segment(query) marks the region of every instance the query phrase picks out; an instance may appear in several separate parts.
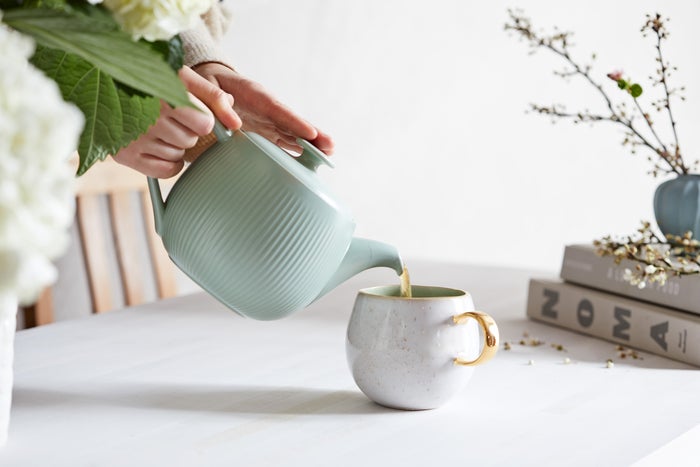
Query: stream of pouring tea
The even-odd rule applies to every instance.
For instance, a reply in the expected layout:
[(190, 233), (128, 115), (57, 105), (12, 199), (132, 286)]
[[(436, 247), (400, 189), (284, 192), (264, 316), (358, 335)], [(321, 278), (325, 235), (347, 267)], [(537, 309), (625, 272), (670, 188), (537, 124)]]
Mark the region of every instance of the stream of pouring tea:
[(404, 264), (404, 267), (402, 273), (400, 276), (400, 297), (405, 298), (411, 298), (412, 294), (410, 282), (410, 278), (408, 270)]

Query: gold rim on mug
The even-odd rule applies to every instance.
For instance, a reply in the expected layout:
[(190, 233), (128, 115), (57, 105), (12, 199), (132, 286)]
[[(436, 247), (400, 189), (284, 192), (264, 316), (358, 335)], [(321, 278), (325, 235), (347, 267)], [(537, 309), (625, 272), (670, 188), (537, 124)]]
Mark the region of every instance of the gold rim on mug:
[[(471, 295), (462, 290), (447, 287), (435, 286), (411, 285), (412, 297), (404, 297), (400, 296), (400, 285), (385, 285), (361, 289), (358, 293), (362, 295), (369, 296), (376, 298), (395, 300), (430, 300), (453, 299), (456, 297), (463, 297)], [(435, 294), (420, 295), (428, 291), (433, 291)]]

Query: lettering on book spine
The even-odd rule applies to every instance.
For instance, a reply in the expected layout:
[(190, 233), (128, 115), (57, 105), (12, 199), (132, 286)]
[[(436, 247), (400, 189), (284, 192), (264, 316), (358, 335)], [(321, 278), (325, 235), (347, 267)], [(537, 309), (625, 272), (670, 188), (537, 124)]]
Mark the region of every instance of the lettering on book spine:
[(581, 326), (585, 328), (589, 327), (593, 324), (594, 318), (594, 309), (593, 304), (589, 300), (584, 298), (585, 299), (580, 300), (577, 306), (577, 318), (578, 322)]
[[(632, 328), (632, 310), (616, 305), (614, 305), (612, 314), (614, 321), (611, 325), (612, 336), (617, 339), (624, 341), (631, 342), (631, 337), (630, 332)], [(542, 291), (543, 302), (540, 307), (540, 313), (543, 317), (553, 320), (558, 321), (560, 317), (559, 312), (555, 307), (560, 303), (560, 291), (544, 287)], [(577, 324), (583, 329), (589, 328), (593, 325), (595, 318), (595, 306), (593, 302), (585, 297), (582, 297), (576, 301), (575, 315)], [(649, 334), (652, 339), (664, 352), (668, 351), (667, 334), (669, 330), (669, 322), (665, 321), (649, 327)], [(685, 354), (685, 336), (679, 336), (679, 347), (683, 348)]]
[(545, 303), (542, 306), (541, 312), (543, 316), (553, 319), (558, 319), (558, 311), (554, 310), (554, 306), (559, 300), (559, 292), (551, 289), (544, 288), (543, 293), (546, 299)]
[(654, 325), (650, 329), (650, 335), (655, 342), (665, 351), (667, 351), (667, 346), (666, 335), (669, 329), (669, 325), (668, 321), (667, 321)]
[(586, 334), (673, 358), (700, 366), (700, 358), (697, 353), (695, 334), (700, 331), (700, 321), (697, 317), (666, 309), (641, 301), (637, 302), (610, 294), (562, 282), (541, 280), (531, 280), (528, 300), (527, 315), (534, 319), (544, 321)]
[(631, 326), (629, 319), (631, 316), (631, 311), (617, 306), (614, 309), (614, 316), (616, 323), (613, 328), (613, 336), (620, 339), (628, 341), (630, 340), (629, 330)]
[(687, 333), (687, 329), (684, 329), (680, 332), (679, 333), (678, 348), (681, 349), (682, 353), (686, 354)]
[[(668, 280), (662, 285), (658, 282), (651, 282), (646, 285), (663, 294), (673, 296), (679, 296), (681, 285), (679, 281), (670, 279)], [(624, 275), (625, 268), (618, 266), (616, 267), (609, 267), (607, 270), (607, 279), (613, 282), (622, 283), (627, 283), (624, 278), (625, 274)]]

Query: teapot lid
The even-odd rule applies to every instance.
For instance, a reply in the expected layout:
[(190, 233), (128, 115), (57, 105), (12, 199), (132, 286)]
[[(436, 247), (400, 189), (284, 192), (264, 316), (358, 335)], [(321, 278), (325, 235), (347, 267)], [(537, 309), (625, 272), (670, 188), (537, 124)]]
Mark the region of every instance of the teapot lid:
[(296, 160), (303, 165), (311, 170), (315, 171), (322, 164), (324, 164), (331, 168), (335, 167), (332, 161), (321, 151), (307, 140), (300, 138), (295, 139), (299, 145), (303, 148), (303, 152), (298, 156), (296, 156)]

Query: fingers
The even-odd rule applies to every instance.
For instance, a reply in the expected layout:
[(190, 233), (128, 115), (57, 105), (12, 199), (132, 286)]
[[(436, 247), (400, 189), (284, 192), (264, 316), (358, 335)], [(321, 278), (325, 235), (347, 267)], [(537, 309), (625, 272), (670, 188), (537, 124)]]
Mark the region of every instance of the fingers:
[(130, 167), (148, 176), (159, 178), (168, 178), (177, 174), (184, 166), (183, 157), (186, 149), (192, 148), (197, 144), (199, 137), (207, 135), (212, 131), (215, 121), (215, 116), (226, 126), (231, 129), (239, 129), (242, 124), (241, 120), (233, 109), (234, 98), (218, 86), (186, 67), (180, 69), (179, 75), (189, 92), (189, 96), (195, 107), (184, 107), (172, 108), (166, 102), (161, 102), (161, 110), (159, 118), (145, 133), (126, 147), (121, 149), (114, 157), (117, 162)]
[(316, 128), (285, 105), (280, 102), (259, 84), (245, 79), (239, 86), (240, 99), (234, 103), (234, 107), (239, 106), (242, 112), (253, 115), (259, 120), (265, 121), (272, 125), (282, 134), (293, 135), (308, 140), (313, 140), (318, 136), (318, 132)]
[[(303, 149), (297, 142), (297, 136), (291, 134), (283, 133), (276, 127), (270, 124), (264, 125), (258, 122), (254, 129), (246, 120), (242, 129), (254, 131), (282, 148), (292, 152), (300, 153)], [(334, 148), (334, 141), (329, 135), (317, 129), (317, 134), (316, 138), (307, 140), (317, 148), (329, 156), (333, 154)]]
[(279, 102), (271, 98), (266, 104), (267, 108), (263, 110), (269, 117), (273, 124), (282, 132), (308, 140), (313, 140), (318, 136), (318, 132), (316, 128), (308, 122), (300, 117), (287, 107)]
[(318, 133), (316, 138), (309, 140), (312, 144), (327, 155), (332, 155), (334, 151), (334, 142), (331, 137), (327, 134), (319, 130), (317, 130)]
[(234, 98), (214, 83), (209, 81), (205, 78), (189, 68), (185, 66), (179, 72), (179, 76), (191, 94), (197, 98), (205, 107), (210, 109), (219, 121), (227, 127), (234, 130), (241, 127), (242, 123), (240, 118), (233, 109)]
[(172, 108), (166, 102), (161, 102), (161, 112), (159, 118), (144, 134), (114, 155), (115, 160), (148, 176), (159, 178), (168, 178), (177, 174), (184, 166), (183, 157), (186, 149), (193, 147), (197, 144), (199, 137), (210, 133), (214, 124), (214, 118), (211, 112), (197, 99), (192, 96), (192, 100), (195, 105), (200, 106), (202, 110), (186, 107)]
[(202, 110), (186, 107), (172, 108), (166, 103), (162, 101), (160, 116), (154, 125), (149, 129), (148, 133), (155, 135), (155, 137), (161, 139), (169, 144), (185, 149), (193, 146), (197, 141), (198, 137), (207, 135), (212, 131), (214, 124), (214, 115), (195, 97), (190, 94), (190, 100)]
[(180, 172), (184, 166), (184, 162), (181, 155), (179, 159), (170, 160), (163, 158), (161, 153), (158, 155), (151, 154), (145, 151), (143, 146), (144, 142), (140, 139), (121, 150), (113, 156), (114, 160), (121, 164), (129, 167), (142, 173), (147, 176), (157, 178), (169, 178), (174, 176)]
[[(296, 142), (297, 137), (308, 140), (326, 154), (331, 155), (334, 149), (333, 139), (327, 134), (321, 131), (280, 102), (262, 86), (220, 63), (210, 62), (197, 65), (196, 72), (192, 70), (185, 71), (184, 74), (193, 73), (203, 76), (207, 82), (216, 88), (220, 88), (234, 96), (234, 109), (243, 121), (242, 129), (253, 131), (260, 134), (284, 149), (296, 152), (302, 150)], [(202, 99), (207, 105), (212, 106)]]
[(256, 83), (246, 81), (245, 84), (239, 84), (239, 91), (234, 107), (238, 110), (239, 114), (244, 116), (244, 124), (243, 128), (262, 133), (270, 140), (285, 149), (297, 152), (301, 151), (301, 147), (297, 144), (296, 139), (301, 138), (310, 142), (327, 155), (332, 155), (334, 148), (334, 143), (331, 137), (314, 126), (281, 103)]
[[(140, 159), (130, 167), (146, 175), (154, 178), (165, 179), (175, 176), (184, 168), (184, 160), (181, 159), (177, 161), (167, 161), (156, 156), (142, 153)], [(128, 166), (128, 164), (123, 164)]]

